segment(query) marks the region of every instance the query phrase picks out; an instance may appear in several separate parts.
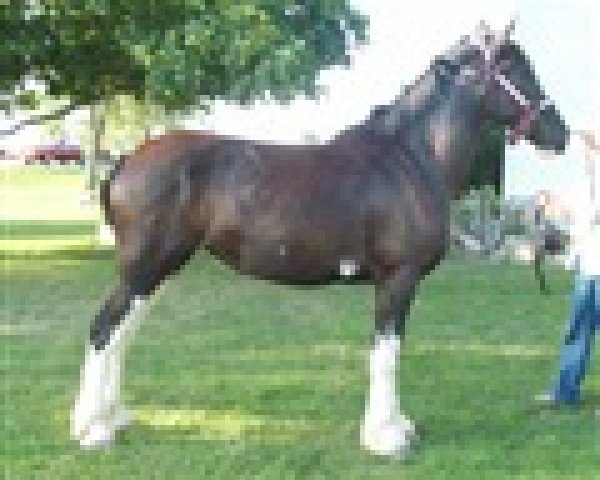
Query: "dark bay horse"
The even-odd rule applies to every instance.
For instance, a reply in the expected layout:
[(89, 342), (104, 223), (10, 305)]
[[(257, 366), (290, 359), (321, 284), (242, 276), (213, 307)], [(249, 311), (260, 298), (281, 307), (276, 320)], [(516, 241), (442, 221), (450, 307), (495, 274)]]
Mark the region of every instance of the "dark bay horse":
[(482, 121), (492, 118), (506, 126), (512, 138), (525, 138), (544, 150), (563, 151), (569, 134), (558, 112), (544, 94), (527, 56), (511, 38), (510, 28), (496, 33), (483, 25), (476, 32), (461, 39), (456, 46), (434, 60), (426, 72), (386, 106), (377, 108), (365, 121), (340, 133), (329, 143), (313, 146), (290, 146), (267, 144), (206, 133), (181, 132), (168, 134), (146, 144), (120, 162), (104, 186), (102, 198), (108, 220), (115, 230), (120, 268), (119, 283), (97, 315), (91, 327), (90, 346), (82, 372), (80, 393), (72, 413), (72, 436), (83, 446), (103, 445), (112, 440), (116, 431), (129, 421), (119, 397), (121, 358), (125, 342), (139, 318), (139, 311), (158, 286), (185, 264), (196, 248), (201, 246), (245, 274), (291, 284), (319, 284), (341, 277), (359, 277), (374, 284), (376, 297), (374, 333), (370, 353), (370, 384), (361, 431), (361, 444), (377, 454), (402, 454), (408, 451), (414, 432), (413, 424), (401, 413), (395, 389), (395, 369), (406, 318), (419, 281), (436, 266), (446, 251), (448, 240), (449, 202), (461, 193), (479, 145)]

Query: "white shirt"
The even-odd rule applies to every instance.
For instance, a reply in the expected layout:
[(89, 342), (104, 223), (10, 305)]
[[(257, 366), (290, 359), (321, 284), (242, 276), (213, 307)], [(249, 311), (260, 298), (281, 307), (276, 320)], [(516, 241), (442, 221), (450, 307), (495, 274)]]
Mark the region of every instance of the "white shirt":
[[(600, 276), (600, 160), (597, 152), (590, 152), (587, 154), (596, 156), (590, 159), (594, 168), (592, 172), (586, 172), (586, 181), (582, 184), (578, 182), (569, 192), (560, 199), (561, 203), (570, 212), (570, 220), (569, 231), (571, 238), (571, 266), (575, 267), (581, 274), (589, 276)], [(586, 156), (585, 148), (580, 148), (576, 145), (572, 145), (578, 155)], [(582, 142), (573, 135), (573, 142)]]

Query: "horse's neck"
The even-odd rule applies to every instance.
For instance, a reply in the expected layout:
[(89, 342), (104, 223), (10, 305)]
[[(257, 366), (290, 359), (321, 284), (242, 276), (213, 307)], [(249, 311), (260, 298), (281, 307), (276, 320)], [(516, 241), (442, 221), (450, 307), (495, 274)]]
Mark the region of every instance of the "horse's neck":
[[(455, 90), (435, 99), (433, 95), (439, 96), (439, 89), (432, 89), (430, 85), (421, 86), (431, 90), (430, 95), (419, 95), (417, 91), (424, 92), (423, 88), (411, 91), (415, 93), (399, 99), (395, 104), (396, 110), (388, 112), (387, 125), (387, 134), (395, 137), (397, 143), (403, 144), (416, 154), (423, 155), (422, 161), (429, 164), (437, 178), (444, 183), (446, 195), (452, 199), (460, 195), (466, 183), (473, 161), (474, 155), (479, 148), (480, 138), (480, 129), (482, 121), (480, 103), (477, 97), (466, 87), (454, 86)], [(405, 108), (407, 104), (411, 105), (410, 109)]]
[(421, 140), (430, 150), (430, 155), (440, 175), (444, 179), (450, 198), (458, 198), (466, 184), (476, 152), (480, 149), (481, 135), (481, 127), (483, 120), (479, 100), (474, 96), (464, 91), (452, 96), (440, 105), (438, 109), (430, 116), (421, 130)]
[(425, 156), (421, 160), (425, 163), (429, 162), (435, 176), (444, 182), (446, 193), (452, 199), (460, 195), (468, 177), (474, 155), (479, 147), (480, 139), (480, 128), (482, 121), (479, 98), (470, 87), (456, 84), (440, 84), (444, 81), (430, 71), (422, 76), (391, 104), (378, 110), (359, 127), (350, 129), (335, 141), (351, 141), (357, 135), (369, 138), (371, 142), (395, 143), (404, 145), (416, 154)]

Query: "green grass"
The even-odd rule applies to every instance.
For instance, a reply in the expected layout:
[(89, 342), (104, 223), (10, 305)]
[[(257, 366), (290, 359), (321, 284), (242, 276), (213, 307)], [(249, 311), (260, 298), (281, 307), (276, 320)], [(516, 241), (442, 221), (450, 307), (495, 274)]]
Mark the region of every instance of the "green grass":
[(69, 220), (59, 221), (37, 220), (0, 220), (0, 238), (15, 240), (44, 238), (42, 239), (57, 238), (61, 238), (67, 236), (90, 236), (96, 234), (97, 226), (94, 222), (88, 221), (75, 221)]
[(4, 224), (8, 221), (40, 221), (93, 223), (101, 221), (101, 214), (98, 205), (82, 206), (81, 202), (82, 196), (85, 192), (85, 177), (81, 169), (72, 167), (51, 168), (36, 166), (17, 167), (0, 170), (0, 219)]
[(600, 469), (599, 422), (593, 411), (599, 407), (600, 379), (596, 368), (586, 383), (586, 402), (580, 410), (540, 410), (531, 407), (531, 397), (547, 386), (554, 372), (558, 342), (564, 325), (569, 276), (559, 270), (548, 275), (554, 292), (546, 297), (537, 293), (531, 270), (527, 267), (447, 261), (423, 283), (409, 322), (398, 375), (403, 407), (423, 432), (418, 454), (408, 463), (374, 457), (359, 449), (358, 434), (366, 387), (365, 352), (372, 325), (373, 294), (368, 286), (338, 284), (322, 289), (302, 290), (269, 284), (237, 275), (200, 253), (182, 274), (171, 279), (153, 305), (130, 350), (124, 375), (123, 395), (136, 414), (134, 426), (106, 451), (82, 452), (68, 437), (68, 413), (76, 388), (89, 323), (114, 277), (115, 265), (109, 254), (85, 256), (64, 251), (33, 256), (5, 254), (5, 301), (1, 340), (5, 354), (1, 361), (5, 395), (5, 424), (0, 434), (5, 475), (9, 479), (183, 479), (187, 478), (336, 479), (418, 479), (593, 478)]
[(565, 321), (570, 275), (559, 271), (548, 273), (552, 294), (540, 296), (530, 267), (447, 261), (423, 283), (409, 321), (398, 374), (403, 408), (423, 433), (419, 452), (409, 463), (371, 456), (359, 449), (358, 434), (367, 383), (365, 354), (372, 328), (372, 288), (358, 285), (333, 285), (323, 289), (298, 290), (238, 276), (201, 253), (182, 274), (171, 279), (150, 310), (130, 350), (123, 380), (123, 393), (135, 416), (135, 424), (106, 451), (82, 452), (68, 437), (68, 415), (76, 390), (89, 324), (115, 277), (115, 266), (111, 250), (90, 249), (90, 240), (100, 217), (98, 209), (82, 208), (79, 201), (85, 184), (78, 169), (17, 168), (4, 171), (0, 215), (0, 254), (4, 268), (0, 366), (4, 399), (4, 428), (0, 429), (1, 461), (6, 479), (240, 479), (506, 479), (593, 478), (600, 469), (599, 418), (593, 412), (600, 407), (600, 378), (597, 367), (587, 379), (584, 404), (580, 410), (541, 410), (532, 408), (531, 398), (549, 384), (556, 366), (556, 356)]

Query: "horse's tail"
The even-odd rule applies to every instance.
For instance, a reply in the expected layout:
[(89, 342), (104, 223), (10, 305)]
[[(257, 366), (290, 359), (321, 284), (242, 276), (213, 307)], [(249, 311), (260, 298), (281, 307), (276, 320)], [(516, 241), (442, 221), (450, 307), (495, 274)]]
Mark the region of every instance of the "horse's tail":
[(105, 216), (106, 222), (110, 225), (114, 227), (114, 217), (111, 206), (110, 199), (110, 188), (112, 182), (119, 172), (125, 160), (125, 156), (122, 156), (119, 161), (112, 169), (110, 173), (106, 178), (101, 181), (99, 190), (101, 206)]

